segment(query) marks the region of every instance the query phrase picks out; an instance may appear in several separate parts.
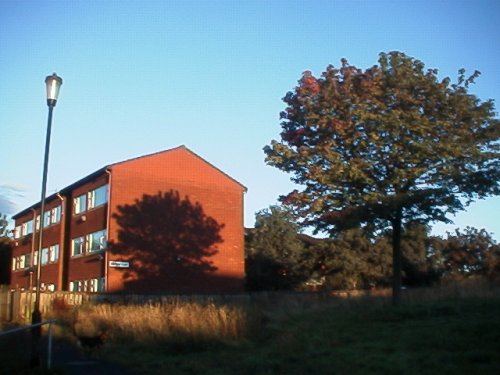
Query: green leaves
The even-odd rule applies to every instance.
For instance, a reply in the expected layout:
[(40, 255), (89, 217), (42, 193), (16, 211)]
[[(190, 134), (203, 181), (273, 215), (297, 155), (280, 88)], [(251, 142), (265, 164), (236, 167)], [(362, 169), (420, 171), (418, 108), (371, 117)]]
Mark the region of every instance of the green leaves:
[(479, 75), (477, 71), (467, 79), (464, 71), (460, 71), (457, 84), (450, 84), (450, 78), (438, 79), (436, 69), (426, 69), (423, 63), (400, 52), (380, 53), (379, 64), (363, 71), (342, 60), (340, 69), (330, 65), (318, 79), (310, 72), (304, 73), (296, 88), (283, 98), (287, 108), (281, 113), (282, 125), (281, 141), (273, 141), (264, 149), (267, 163), (292, 174), (292, 180), (304, 186), (303, 190), (282, 198), (305, 223), (333, 232), (346, 226), (337, 219), (363, 223), (374, 222), (384, 226), (392, 219), (396, 207), (402, 208), (403, 220), (419, 219), (425, 221), (446, 220), (446, 214), (463, 208), (460, 197), (472, 197), (477, 198), (499, 193), (500, 166), (499, 157), (499, 121), (495, 118), (493, 101), (482, 102), (467, 90)]

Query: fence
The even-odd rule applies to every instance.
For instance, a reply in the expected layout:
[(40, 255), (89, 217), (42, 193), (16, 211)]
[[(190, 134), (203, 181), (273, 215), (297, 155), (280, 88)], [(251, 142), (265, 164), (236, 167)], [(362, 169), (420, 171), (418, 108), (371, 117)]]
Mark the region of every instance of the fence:
[[(387, 289), (382, 290), (364, 291), (335, 291), (327, 293), (295, 292), (267, 292), (247, 293), (232, 295), (162, 295), (108, 294), (73, 292), (40, 292), (40, 309), (43, 317), (51, 310), (55, 299), (69, 306), (81, 305), (90, 302), (132, 304), (184, 302), (201, 302), (206, 301), (222, 303), (229, 302), (247, 303), (262, 300), (269, 300), (296, 299), (314, 301), (319, 299), (335, 297), (343, 299), (347, 298), (374, 297), (388, 297), (391, 292)], [(4, 286), (0, 286), (0, 321), (5, 321), (23, 323), (30, 323), (35, 301), (35, 292), (12, 290)]]
[[(31, 315), (34, 308), (35, 300), (35, 292), (16, 290), (11, 290), (7, 287), (0, 287), (0, 321), (7, 321), (12, 322), (27, 323), (31, 321)], [(84, 293), (70, 292), (42, 292), (40, 295), (40, 310), (43, 317), (51, 309), (53, 301), (56, 299), (64, 301), (66, 305), (80, 305), (91, 300), (92, 295)]]
[[(48, 325), (47, 340), (47, 353), (46, 368), (49, 369), (51, 368), (52, 358), (52, 325), (57, 321), (53, 320), (49, 320), (44, 322), (34, 324), (18, 328), (11, 329), (6, 331), (0, 332), (0, 338), (13, 335), (19, 333), (27, 333), (28, 330), (32, 330), (34, 328), (40, 327), (40, 328), (44, 325)], [(40, 355), (40, 336), (36, 342), (35, 340), (36, 346), (32, 346), (32, 359)], [(29, 338), (33, 339), (33, 335)], [(23, 352), (27, 352), (24, 349)]]

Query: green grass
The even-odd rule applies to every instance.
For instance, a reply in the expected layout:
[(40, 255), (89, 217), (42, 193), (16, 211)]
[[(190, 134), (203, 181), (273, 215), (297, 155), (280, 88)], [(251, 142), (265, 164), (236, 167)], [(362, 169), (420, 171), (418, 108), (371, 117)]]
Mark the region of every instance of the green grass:
[(375, 307), (367, 302), (341, 307), (331, 306), (310, 311), (290, 312), (273, 316), (273, 312), (249, 338), (231, 343), (187, 342), (179, 343), (167, 342), (154, 345), (132, 344), (110, 346), (107, 351), (110, 358), (125, 364), (142, 374), (252, 374), (256, 375), (275, 374), (420, 374), (500, 374), (500, 299), (466, 298), (437, 302), (413, 303), (399, 307), (379, 305)]
[[(128, 305), (88, 305), (76, 308), (64, 306), (53, 311), (61, 325), (53, 332), (71, 339), (76, 323), (80, 329), (109, 332), (109, 339), (101, 352), (101, 356), (124, 365), (139, 374), (149, 375), (162, 374), (176, 375), (193, 374), (223, 375), (227, 374), (254, 375), (285, 374), (289, 375), (326, 374), (353, 375), (364, 374), (440, 374), (500, 374), (500, 294), (497, 288), (485, 288), (478, 289), (459, 288), (450, 293), (445, 289), (424, 289), (405, 293), (403, 306), (391, 307), (388, 296), (363, 296), (338, 298), (326, 295), (283, 293), (255, 295), (209, 302), (201, 302), (176, 300), (158, 304)], [(27, 361), (27, 343), (20, 337), (11, 336), (8, 340), (0, 340), (0, 373), (19, 373), (8, 365)], [(24, 359), (15, 357), (24, 354)]]

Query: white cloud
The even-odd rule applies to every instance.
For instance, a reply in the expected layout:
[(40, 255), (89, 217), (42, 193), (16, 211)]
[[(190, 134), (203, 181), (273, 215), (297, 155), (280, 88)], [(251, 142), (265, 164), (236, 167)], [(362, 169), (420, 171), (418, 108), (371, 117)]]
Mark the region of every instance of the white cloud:
[(15, 213), (17, 209), (16, 200), (20, 198), (24, 197), (23, 189), (13, 185), (5, 184), (0, 186), (0, 213), (9, 215)]

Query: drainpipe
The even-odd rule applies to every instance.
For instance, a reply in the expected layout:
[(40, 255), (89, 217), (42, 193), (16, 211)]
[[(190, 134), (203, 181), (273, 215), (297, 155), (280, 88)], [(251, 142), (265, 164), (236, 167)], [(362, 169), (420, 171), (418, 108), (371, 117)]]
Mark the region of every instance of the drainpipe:
[(66, 202), (65, 198), (61, 196), (59, 192), (55, 194), (57, 195), (61, 202), (60, 227), (59, 250), (59, 258), (58, 260), (59, 264), (58, 268), (57, 285), (57, 291), (61, 291), (64, 290), (64, 275), (65, 249), (66, 225)]
[[(34, 257), (36, 238), (36, 222), (37, 212), (33, 207), (31, 210), (33, 213), (33, 223), (31, 247), (30, 266), (31, 269), (34, 265), (34, 261), (35, 257)], [(32, 286), (30, 283), (30, 293), (32, 290)]]
[(33, 207), (31, 210), (33, 213), (33, 226), (32, 230), (31, 253), (30, 259), (29, 282), (29, 296), (30, 316), (33, 312), (33, 305), (32, 307), (33, 300), (32, 296), (33, 292), (33, 280), (34, 266), (34, 262), (35, 256), (34, 256), (36, 240), (36, 220), (37, 212)]
[[(107, 226), (106, 230), (107, 238), (107, 242), (109, 242), (110, 234), (111, 211), (111, 191), (112, 175), (110, 169), (105, 169), (105, 171), (108, 175), (108, 187), (107, 196), (108, 194), (107, 201)], [(105, 293), (109, 290), (108, 286), (109, 282), (108, 277), (108, 249), (107, 245), (104, 254), (104, 284), (105, 282), (104, 288)]]

